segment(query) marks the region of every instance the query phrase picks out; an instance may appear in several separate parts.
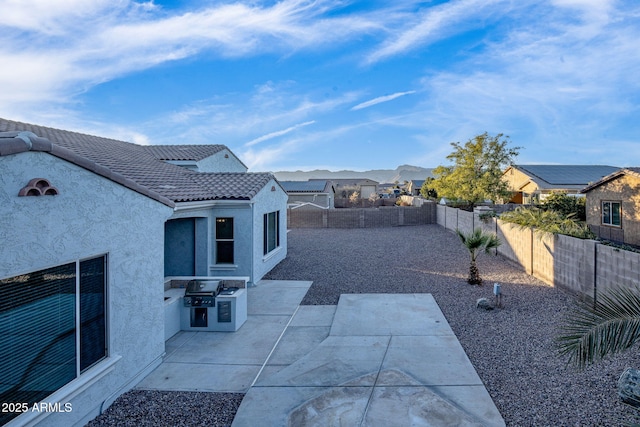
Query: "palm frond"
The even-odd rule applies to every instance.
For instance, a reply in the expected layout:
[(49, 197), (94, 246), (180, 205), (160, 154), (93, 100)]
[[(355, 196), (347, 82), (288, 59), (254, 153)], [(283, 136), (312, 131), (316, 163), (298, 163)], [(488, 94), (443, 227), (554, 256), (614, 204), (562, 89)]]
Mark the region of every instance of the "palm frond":
[(615, 288), (600, 296), (596, 304), (581, 303), (567, 317), (565, 323), (561, 328), (561, 333), (557, 338), (560, 354), (569, 355), (569, 362), (573, 362), (581, 368), (588, 364), (594, 363), (608, 355), (617, 353), (629, 348), (640, 340), (640, 288)]

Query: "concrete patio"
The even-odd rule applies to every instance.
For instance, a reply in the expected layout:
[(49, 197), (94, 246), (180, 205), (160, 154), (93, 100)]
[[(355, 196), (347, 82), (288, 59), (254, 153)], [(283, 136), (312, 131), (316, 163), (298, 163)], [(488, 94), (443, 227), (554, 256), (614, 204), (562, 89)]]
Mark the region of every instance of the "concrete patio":
[(503, 426), (504, 421), (432, 296), (428, 294), (343, 294), (337, 306), (298, 306), (312, 282), (288, 281), (262, 281), (248, 292), (248, 321), (236, 332), (179, 332), (167, 342), (167, 354), (164, 362), (137, 386), (142, 389), (230, 392), (246, 393), (232, 425), (236, 427), (261, 425), (278, 426), (292, 425), (431, 426), (465, 425), (470, 426)]

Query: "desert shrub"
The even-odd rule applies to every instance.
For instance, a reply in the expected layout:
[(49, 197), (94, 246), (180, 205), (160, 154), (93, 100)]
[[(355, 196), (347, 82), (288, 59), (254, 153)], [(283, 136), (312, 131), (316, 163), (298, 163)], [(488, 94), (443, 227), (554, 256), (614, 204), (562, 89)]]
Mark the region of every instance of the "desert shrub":
[(544, 201), (541, 206), (542, 209), (555, 211), (568, 218), (569, 217), (574, 218), (579, 221), (586, 221), (586, 198), (582, 197), (574, 197), (561, 192), (555, 192), (548, 196)]
[(523, 228), (535, 228), (541, 231), (557, 234), (561, 234), (583, 239), (592, 239), (596, 237), (589, 229), (585, 223), (570, 216), (568, 217), (555, 210), (545, 210), (537, 208), (531, 208), (519, 207), (512, 211), (503, 213), (500, 217), (500, 220), (518, 225)]

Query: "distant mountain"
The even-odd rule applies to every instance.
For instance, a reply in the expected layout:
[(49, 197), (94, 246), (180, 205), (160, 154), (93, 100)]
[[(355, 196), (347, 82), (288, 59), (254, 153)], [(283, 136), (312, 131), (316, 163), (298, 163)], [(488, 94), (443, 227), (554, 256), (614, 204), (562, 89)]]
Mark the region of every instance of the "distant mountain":
[(382, 183), (392, 183), (397, 182), (401, 183), (412, 180), (423, 180), (428, 177), (432, 176), (432, 168), (425, 168), (408, 165), (402, 165), (394, 169), (379, 169), (364, 171), (353, 171), (349, 170), (335, 171), (323, 170), (301, 171), (284, 171), (274, 172), (275, 177), (279, 180), (284, 181), (306, 181), (310, 179), (370, 179)]

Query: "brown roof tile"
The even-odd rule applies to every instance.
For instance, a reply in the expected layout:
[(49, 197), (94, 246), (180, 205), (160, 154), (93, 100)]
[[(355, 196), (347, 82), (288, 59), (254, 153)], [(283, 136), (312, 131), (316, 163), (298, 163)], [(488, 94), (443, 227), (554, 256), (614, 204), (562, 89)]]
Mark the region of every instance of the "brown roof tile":
[[(274, 177), (269, 173), (200, 173), (158, 160), (158, 153), (172, 151), (167, 148), (156, 151), (148, 147), (117, 140), (29, 124), (7, 120), (0, 118), (0, 132), (16, 132), (27, 131), (53, 142), (52, 154), (69, 151), (82, 159), (75, 158), (75, 162), (90, 170), (96, 165), (101, 168), (102, 176), (109, 173), (133, 182), (140, 188), (176, 202), (215, 200), (250, 200)], [(213, 154), (212, 150), (224, 149), (224, 145), (209, 145), (199, 149), (192, 145), (185, 151), (190, 156), (201, 155), (205, 156)]]
[(188, 160), (199, 161), (223, 150), (227, 147), (219, 144), (199, 145), (195, 145), (152, 145), (142, 147), (156, 158), (162, 160), (171, 160), (178, 161), (182, 160), (186, 161)]

